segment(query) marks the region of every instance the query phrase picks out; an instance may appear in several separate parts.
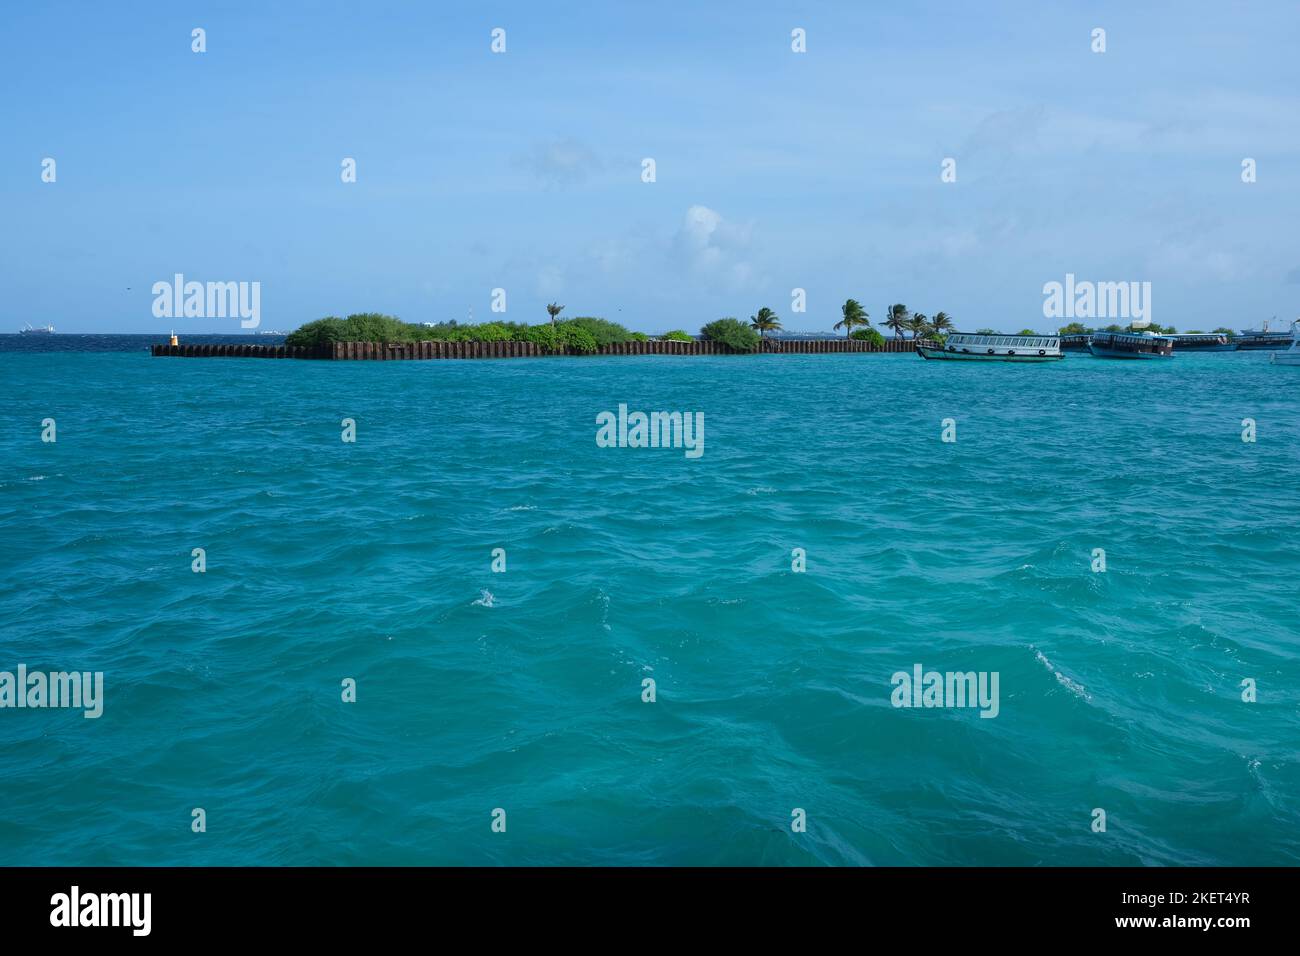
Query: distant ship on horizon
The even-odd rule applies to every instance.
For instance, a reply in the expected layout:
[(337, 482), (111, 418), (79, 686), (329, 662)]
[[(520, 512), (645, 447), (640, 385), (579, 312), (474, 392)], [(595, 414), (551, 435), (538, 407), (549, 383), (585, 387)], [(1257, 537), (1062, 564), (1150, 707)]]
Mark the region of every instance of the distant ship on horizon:
[(48, 325), (40, 327), (34, 327), (29, 324), (19, 331), (20, 335), (50, 335), (55, 334), (55, 329), (52, 325)]

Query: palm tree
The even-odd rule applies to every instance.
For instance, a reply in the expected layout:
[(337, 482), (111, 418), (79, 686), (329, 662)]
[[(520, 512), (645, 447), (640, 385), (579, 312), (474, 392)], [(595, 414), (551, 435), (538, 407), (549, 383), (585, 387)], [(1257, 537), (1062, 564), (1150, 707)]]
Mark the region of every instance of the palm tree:
[(885, 327), (893, 330), (895, 339), (899, 337), (904, 330), (908, 328), (909, 313), (906, 306), (901, 303), (888, 306), (884, 323)]
[(919, 337), (927, 332), (929, 328), (929, 321), (927, 316), (920, 312), (912, 313), (911, 317), (905, 322), (905, 326), (912, 334), (914, 339)]
[(764, 337), (767, 331), (781, 330), (781, 324), (778, 316), (769, 308), (764, 307), (759, 310), (757, 314), (751, 317), (751, 327), (760, 332), (761, 348), (765, 347)]
[(849, 298), (842, 307), (842, 320), (832, 327), (837, 330), (843, 328), (846, 333), (846, 338), (851, 337), (854, 326), (870, 326), (870, 320), (868, 314), (857, 300)]
[(936, 334), (942, 335), (946, 331), (954, 329), (952, 318), (946, 312), (940, 311), (930, 321), (930, 331)]
[(553, 303), (547, 305), (546, 309), (551, 318), (552, 324), (555, 325), (557, 315), (563, 310), (564, 306)]

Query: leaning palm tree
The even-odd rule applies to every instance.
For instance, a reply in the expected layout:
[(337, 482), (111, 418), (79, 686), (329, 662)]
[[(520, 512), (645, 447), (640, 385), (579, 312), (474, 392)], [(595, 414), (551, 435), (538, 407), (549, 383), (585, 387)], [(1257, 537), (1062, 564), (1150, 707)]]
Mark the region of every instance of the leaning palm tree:
[(849, 298), (842, 307), (842, 320), (834, 325), (833, 329), (837, 330), (843, 328), (846, 333), (846, 338), (851, 337), (854, 326), (870, 326), (870, 320), (868, 314), (858, 301)]
[(909, 328), (908, 322), (910, 314), (906, 306), (902, 304), (889, 305), (886, 311), (886, 318), (883, 324), (894, 332), (894, 337), (898, 338), (904, 330)]
[(929, 321), (927, 316), (922, 313), (912, 313), (910, 318), (905, 322), (905, 328), (912, 333), (914, 339), (918, 338), (927, 333), (929, 329)]
[(553, 303), (547, 305), (546, 309), (551, 318), (552, 324), (555, 325), (557, 315), (563, 310), (564, 306)]
[(751, 317), (751, 327), (760, 332), (761, 347), (765, 347), (764, 337), (766, 332), (780, 330), (781, 324), (778, 316), (769, 308), (764, 307), (759, 310), (757, 314)]
[(941, 311), (930, 320), (929, 329), (933, 333), (941, 335), (954, 328), (952, 318), (945, 312)]

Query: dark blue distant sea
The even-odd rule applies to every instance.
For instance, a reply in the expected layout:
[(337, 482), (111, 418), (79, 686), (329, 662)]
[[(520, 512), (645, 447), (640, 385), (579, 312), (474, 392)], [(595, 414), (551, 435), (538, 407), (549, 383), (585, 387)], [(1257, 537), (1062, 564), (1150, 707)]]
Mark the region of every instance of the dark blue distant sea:
[[(26, 335), (14, 334), (0, 334), (0, 352), (131, 352), (135, 351), (148, 352), (153, 344), (166, 344), (169, 340), (168, 333), (150, 334), (71, 334), (55, 333)], [(285, 341), (286, 335), (253, 335), (233, 333), (229, 334), (184, 334), (180, 340), (187, 344), (259, 344), (264, 345), (281, 344)]]

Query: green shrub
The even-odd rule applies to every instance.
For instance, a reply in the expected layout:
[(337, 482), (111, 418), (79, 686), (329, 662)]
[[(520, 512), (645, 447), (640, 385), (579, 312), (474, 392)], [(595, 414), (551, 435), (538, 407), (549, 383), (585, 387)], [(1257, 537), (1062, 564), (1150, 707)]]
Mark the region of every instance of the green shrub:
[(596, 317), (577, 317), (566, 320), (562, 323), (572, 328), (586, 330), (600, 346), (631, 341), (632, 335), (628, 329), (620, 324)]
[(458, 334), (461, 327), (455, 319), (430, 326), (420, 326), (420, 335), (422, 340), (431, 341), (453, 341)]
[(404, 322), (394, 317), (376, 313), (351, 314), (345, 319), (330, 317), (305, 324), (286, 338), (286, 344), (315, 346), (341, 341), (376, 342), (410, 342), (418, 339), (421, 328)]
[(337, 317), (327, 317), (322, 319), (306, 323), (290, 334), (285, 340), (287, 345), (294, 346), (318, 346), (340, 341), (347, 341), (344, 334), (346, 326), (343, 320)]
[(557, 351), (560, 345), (560, 335), (557, 327), (547, 323), (546, 324), (531, 326), (518, 337), (523, 341), (535, 343), (542, 351)]
[(486, 342), (506, 342), (511, 341), (516, 337), (513, 329), (502, 323), (491, 322), (477, 325), (461, 327), (467, 341)]
[(523, 338), (529, 327), (523, 323), (497, 322), (462, 325), (453, 320), (430, 326), (406, 323), (393, 317), (375, 313), (352, 314), (345, 319), (331, 317), (306, 323), (288, 337), (285, 343), (293, 345), (322, 345), (340, 341), (375, 342), (413, 342), (418, 341), (485, 342), (510, 341)]
[(563, 352), (571, 350), (583, 353), (594, 353), (598, 347), (596, 339), (588, 329), (576, 324), (571, 320), (553, 324), (548, 323), (532, 326), (517, 334), (518, 340), (532, 342), (545, 352)]
[(660, 340), (669, 341), (692, 342), (696, 339), (689, 334), (682, 330), (672, 330), (660, 336)]
[(580, 318), (552, 324), (546, 323), (531, 327), (521, 323), (501, 322), (461, 325), (453, 320), (429, 327), (406, 323), (393, 317), (377, 313), (350, 314), (346, 319), (329, 317), (304, 324), (287, 337), (286, 343), (292, 345), (318, 346), (343, 341), (370, 342), (413, 342), (417, 341), (492, 342), (525, 341), (534, 342), (544, 351), (556, 352), (573, 351), (584, 353), (595, 353), (601, 343), (629, 341), (634, 335), (620, 325), (595, 318)]
[(578, 352), (585, 353), (596, 353), (599, 344), (595, 336), (589, 328), (576, 324), (576, 319), (556, 324), (561, 345)]
[(885, 340), (883, 335), (876, 328), (860, 328), (851, 333), (850, 338), (855, 340), (871, 342), (875, 347), (883, 347)]
[(751, 352), (758, 350), (760, 338), (757, 332), (747, 324), (733, 317), (727, 317), (710, 322), (701, 329), (701, 333), (706, 339), (721, 343), (738, 352)]
[(630, 333), (631, 341), (644, 342), (650, 341), (650, 337), (644, 333), (634, 331)]
[(382, 342), (395, 342), (412, 341), (417, 327), (409, 325), (394, 317), (378, 313), (361, 313), (347, 316), (344, 322), (347, 341)]

